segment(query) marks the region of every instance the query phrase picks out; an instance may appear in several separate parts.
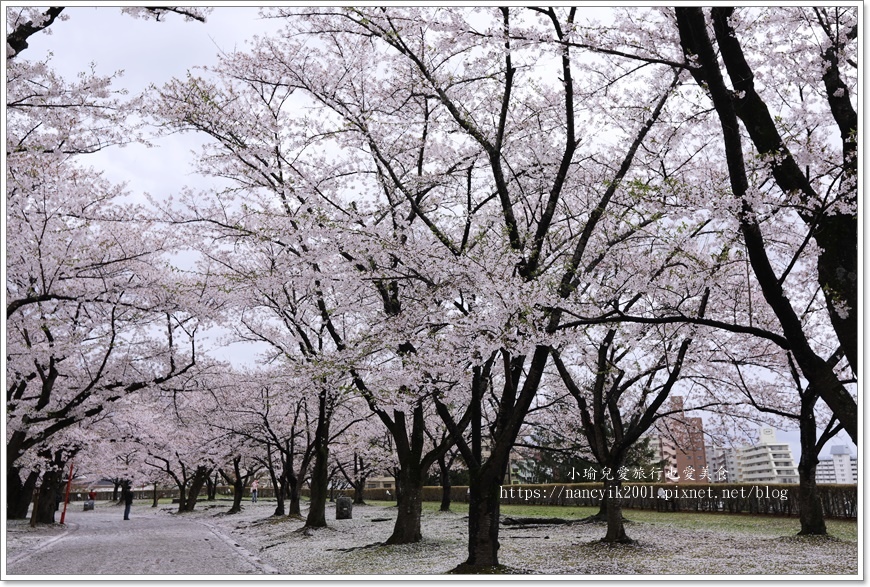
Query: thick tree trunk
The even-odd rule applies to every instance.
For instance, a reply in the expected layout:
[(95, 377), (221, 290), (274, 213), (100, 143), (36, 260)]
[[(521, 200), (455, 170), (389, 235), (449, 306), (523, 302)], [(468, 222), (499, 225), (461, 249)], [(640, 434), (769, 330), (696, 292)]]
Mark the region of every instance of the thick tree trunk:
[(241, 512), (241, 505), (243, 498), (245, 486), (244, 481), (237, 475), (233, 483), (233, 504), (227, 514), (235, 514)]
[(63, 481), (63, 472), (59, 469), (52, 471), (48, 471), (43, 474), (42, 482), (37, 502), (35, 506), (36, 510), (35, 522), (38, 524), (51, 524), (55, 523), (55, 513), (58, 508), (58, 497)]
[(286, 512), (286, 500), (288, 492), (288, 488), (287, 473), (285, 469), (279, 478), (276, 487), (275, 498), (276, 496), (276, 507), (274, 515), (279, 516), (284, 516)]
[(156, 508), (158, 506), (159, 499), (158, 488), (156, 481), (153, 485), (153, 494), (152, 507)]
[(354, 487), (354, 494), (353, 503), (356, 505), (365, 505), (364, 496), (365, 478), (360, 478)]
[(626, 534), (623, 521), (621, 501), (619, 494), (622, 482), (619, 480), (612, 481), (605, 481), (605, 494), (607, 497), (606, 516), (607, 524), (607, 531), (606, 536), (600, 540), (606, 543), (619, 543), (628, 544), (634, 542)]
[(400, 497), (398, 505), (398, 512), (392, 535), (387, 539), (386, 544), (406, 544), (419, 542), (422, 538), (421, 528), (422, 506), (422, 495), (423, 481), (417, 467), (407, 466), (401, 469), (397, 477), (398, 483), (397, 492)]
[(29, 506), (33, 498), (33, 495), (39, 475), (38, 471), (30, 471), (23, 483), (20, 476), (21, 471), (16, 467), (7, 464), (7, 515), (8, 519), (26, 519)]
[(310, 505), (308, 514), (305, 526), (317, 528), (327, 526), (325, 513), (328, 496), (328, 446), (324, 438), (315, 449), (314, 465), (311, 478)]
[(233, 460), (233, 470), (231, 475), (227, 474), (223, 469), (218, 469), (218, 472), (223, 479), (231, 484), (233, 491), (233, 504), (227, 514), (235, 514), (241, 512), (241, 503), (243, 498), (246, 481), (246, 478), (241, 475), (240, 462), (242, 457), (236, 456)]
[[(500, 479), (495, 475), (489, 474), (486, 470), (477, 475), (472, 475), (470, 484), (469, 519), (469, 555), (465, 565), (473, 567), (494, 567), (499, 565), (498, 552), (500, 545), (498, 540), (500, 508)], [(491, 471), (490, 467), (485, 468)]]
[(805, 458), (802, 452), (799, 467), (799, 501), (801, 529), (799, 535), (827, 535), (826, 524), (823, 515), (823, 510), (815, 479), (816, 471), (816, 466), (803, 463)]
[[(605, 490), (599, 505), (599, 511), (595, 514), (584, 519), (585, 522), (609, 522), (610, 518), (611, 504), (612, 501), (610, 496), (611, 492)], [(620, 506), (619, 516), (624, 522), (624, 519)], [(607, 488), (606, 481), (605, 483), (605, 489)]]
[[(510, 378), (506, 383), (503, 393), (502, 407), (512, 402), (512, 409), (499, 413), (502, 428), (493, 435), (490, 456), (484, 461), (482, 439), (483, 423), (481, 407), (484, 393), (488, 386), (490, 367), (495, 356), (483, 367), (475, 367), (472, 385), (472, 394), (470, 410), (471, 443), (461, 445), (470, 474), (469, 490), (468, 543), (468, 559), (455, 570), (459, 572), (485, 569), (500, 566), (498, 561), (501, 487), (508, 464), (510, 452), (517, 435), (522, 418), (526, 414), (548, 355), (539, 347), (536, 352), (527, 380), (520, 398), (516, 400), (517, 375), (521, 372), (522, 358), (511, 362)], [(465, 443), (459, 436), (455, 436), (456, 441)]]
[(325, 513), (328, 494), (329, 466), (329, 447), (328, 443), (329, 433), (329, 421), (330, 415), (327, 408), (327, 396), (324, 390), (319, 395), (318, 418), (314, 441), (314, 464), (311, 481), (310, 505), (305, 527), (310, 528), (319, 528), (327, 526)]
[(118, 493), (121, 483), (119, 480), (113, 480), (113, 487), (112, 500), (113, 502), (117, 502), (119, 498)]
[(816, 469), (818, 462), (818, 453), (820, 449), (817, 445), (817, 434), (814, 410), (817, 396), (813, 396), (809, 390), (802, 399), (800, 427), (801, 455), (798, 466), (799, 478), (799, 504), (801, 529), (798, 535), (827, 535), (827, 530), (823, 515), (823, 509), (816, 483)]
[(179, 482), (177, 485), (179, 489), (179, 503), (177, 513), (182, 513), (186, 511), (187, 497), (187, 487), (186, 483)]
[(290, 475), (288, 479), (289, 491), (289, 497), (288, 516), (301, 516), (301, 501), (300, 494), (301, 484), (296, 476), (297, 475)]
[(203, 485), (205, 484), (210, 472), (204, 467), (201, 466), (197, 468), (191, 481), (186, 503), (184, 509), (178, 511), (193, 512)]

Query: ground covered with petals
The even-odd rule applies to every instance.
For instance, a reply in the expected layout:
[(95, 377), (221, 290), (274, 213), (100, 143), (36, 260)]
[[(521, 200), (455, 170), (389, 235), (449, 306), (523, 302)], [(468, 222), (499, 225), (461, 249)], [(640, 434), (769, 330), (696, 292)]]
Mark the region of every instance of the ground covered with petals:
[[(857, 523), (831, 521), (831, 538), (796, 537), (800, 525), (796, 519), (627, 511), (627, 532), (636, 542), (630, 545), (609, 546), (598, 542), (606, 534), (604, 525), (590, 524), (503, 526), (500, 535), (500, 561), (510, 572), (540, 574), (620, 575), (702, 574), (723, 575), (858, 574)], [(384, 546), (394, 524), (396, 507), (381, 503), (354, 507), (352, 520), (334, 520), (334, 507), (328, 510), (329, 528), (303, 533), (304, 520), (268, 517), (270, 506), (247, 504), (244, 512), (234, 516), (215, 515), (211, 520), (253, 552), (257, 551), (283, 574), (436, 574), (449, 572), (467, 558), (465, 504), (456, 504), (453, 512), (436, 512), (433, 504), (426, 504), (423, 520), (423, 542), (414, 545)], [(577, 519), (593, 511), (580, 508), (555, 509), (528, 514), (544, 517), (555, 515)], [(220, 505), (197, 515), (213, 515), (224, 508)], [(522, 510), (502, 512), (522, 516)]]
[[(537, 524), (503, 525), (500, 534), (502, 567), (491, 571), (499, 574), (637, 576), (688, 575), (858, 575), (858, 529), (855, 521), (829, 521), (829, 537), (798, 537), (798, 519), (706, 514), (626, 511), (626, 529), (634, 544), (609, 546), (600, 542), (606, 531), (603, 524), (579, 523), (592, 509), (503, 506), (504, 516), (568, 519), (568, 524)], [(383, 502), (355, 506), (351, 520), (335, 520), (334, 503), (327, 507), (328, 528), (313, 530), (304, 528), (304, 519), (273, 516), (274, 502), (245, 503), (242, 513), (228, 516), (229, 500), (199, 503), (194, 513), (178, 515), (169, 503), (153, 508), (137, 502), (133, 518), (160, 528), (176, 525), (177, 532), (189, 532), (188, 542), (217, 534), (235, 553), (222, 555), (240, 558), (238, 562), (227, 561), (234, 573), (264, 573), (286, 575), (430, 575), (449, 573), (466, 560), (467, 504), (455, 504), (452, 512), (437, 512), (435, 504), (424, 504), (423, 541), (412, 545), (385, 546), (396, 516), (396, 506)], [(63, 544), (80, 544), (76, 534), (64, 541), (64, 533), (75, 530), (57, 525), (32, 528), (24, 521), (7, 522), (7, 555), (10, 561), (24, 561), (29, 551), (65, 548)], [(155, 570), (131, 568), (130, 572), (148, 574)], [(203, 567), (202, 574), (221, 572)], [(105, 524), (106, 532), (119, 525)], [(173, 573), (173, 569), (164, 567), (162, 573)], [(149, 553), (138, 553), (138, 561)], [(186, 543), (182, 536), (176, 544)]]

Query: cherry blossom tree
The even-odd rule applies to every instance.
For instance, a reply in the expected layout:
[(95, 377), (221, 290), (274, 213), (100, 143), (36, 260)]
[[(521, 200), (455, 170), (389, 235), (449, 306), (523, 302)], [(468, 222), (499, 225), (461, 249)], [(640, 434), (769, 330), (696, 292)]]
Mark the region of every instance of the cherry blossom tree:
[[(502, 396), (489, 456), (472, 467), (469, 564), (497, 565), (498, 488), (512, 447), (539, 386), (549, 356), (548, 341), (561, 319), (552, 302), (576, 295), (581, 277), (578, 269), (585, 254), (599, 255), (608, 238), (624, 237), (656, 220), (656, 213), (628, 205), (621, 208), (635, 223), (607, 236), (597, 229), (609, 222), (608, 206), (628, 194), (619, 187), (680, 77), (653, 75), (644, 78), (659, 94), (653, 99), (630, 92), (595, 99), (601, 80), (574, 79), (574, 71), (585, 67), (562, 41), (573, 31), (576, 11), (504, 11), (444, 10), (435, 18), (418, 10), (277, 11), (291, 23), (286, 39), (264, 39), (251, 55), (238, 55), (226, 61), (222, 85), (192, 77), (164, 90), (160, 110), (180, 127), (204, 131), (215, 139), (201, 162), (205, 171), (235, 178), (251, 194), (264, 189), (293, 204), (292, 210), (318, 211), (318, 221), (309, 225), (318, 233), (342, 220), (343, 236), (338, 257), (352, 268), (341, 273), (352, 280), (354, 271), (369, 278), (383, 303), (380, 311), (401, 325), (423, 324), (422, 317), (441, 313), (434, 330), (410, 343), (410, 328), (395, 328), (392, 362), (438, 363), (422, 357), (426, 344), (450, 350), (464, 346), (440, 337), (468, 334), (475, 343), (460, 355), (439, 362), (453, 366), (454, 377), (435, 377), (420, 368), (420, 377), (442, 382), (444, 389), (463, 390), (464, 400), (441, 397), (439, 410), (452, 437), (462, 436), (463, 421), (474, 420), (473, 409), (483, 393), (495, 363)], [(604, 129), (622, 145), (616, 150), (590, 138)], [(357, 390), (369, 399), (374, 385), (354, 374)], [(542, 54), (559, 74), (559, 81), (535, 65)], [(606, 114), (605, 103), (638, 115), (625, 118)], [(351, 348), (334, 330), (329, 331), (339, 352)], [(419, 395), (428, 389), (417, 381), (402, 388)], [(359, 236), (376, 235), (377, 248), (359, 242)], [(297, 116), (293, 106), (318, 112), (317, 117)], [(403, 429), (386, 411), (386, 426)], [(342, 149), (329, 161), (321, 149)], [(588, 128), (586, 146), (578, 130), (581, 124)], [(467, 445), (466, 461), (474, 462), (474, 448)], [(429, 288), (425, 304), (416, 293)], [(620, 86), (618, 75), (605, 86)], [(584, 219), (574, 210), (593, 211)], [(387, 246), (389, 255), (374, 255)], [(483, 282), (476, 275), (486, 266)], [(489, 105), (501, 105), (494, 116)], [(512, 40), (518, 30), (525, 40)], [(319, 41), (303, 43), (306, 35)]]
[(217, 466), (231, 461), (233, 456), (233, 443), (229, 441), (225, 432), (209, 428), (206, 415), (215, 409), (210, 402), (211, 398), (194, 383), (189, 389), (171, 389), (148, 402), (143, 400), (137, 403), (136, 440), (146, 453), (144, 463), (172, 479), (179, 491), (178, 513), (193, 511), (207, 479)]
[(241, 503), (243, 498), (244, 490), (248, 483), (257, 476), (260, 470), (259, 466), (253, 463), (244, 463), (242, 454), (236, 454), (232, 459), (231, 468), (220, 466), (218, 470), (220, 476), (225, 482), (230, 484), (233, 488), (233, 503), (231, 507), (227, 512), (228, 515), (240, 513), (242, 509)]
[[(852, 102), (857, 80), (849, 62), (857, 44), (857, 12), (853, 9), (801, 9), (763, 15), (776, 26), (790, 25), (789, 40), (795, 39), (792, 27), (800, 27), (800, 35), (789, 46), (790, 57), (775, 65), (753, 66), (753, 27), (744, 30), (741, 13), (732, 8), (711, 9), (712, 31), (732, 87), (728, 87), (718, 61), (704, 11), (680, 8), (675, 11), (681, 46), (696, 81), (706, 92), (720, 122), (731, 191), (739, 203), (738, 217), (748, 256), (767, 303), (777, 316), (791, 352), (803, 375), (833, 411), (853, 440), (857, 440), (857, 404), (819, 351), (813, 347), (798, 311), (789, 300), (786, 280), (795, 263), (815, 253), (819, 287), (824, 293), (830, 321), (852, 369), (857, 375), (857, 219), (856, 148), (857, 116)], [(804, 234), (803, 245), (791, 254), (792, 262), (778, 273), (771, 240), (786, 230)], [(781, 192), (776, 224), (759, 220), (764, 211), (758, 200), (771, 180)], [(763, 164), (750, 176), (740, 121)], [(760, 83), (772, 83), (780, 94), (766, 99), (754, 80), (758, 74)], [(782, 69), (797, 73), (796, 77), (783, 80)], [(830, 137), (839, 134), (839, 146)], [(803, 232), (794, 220), (805, 224)], [(770, 79), (763, 75), (773, 70)], [(766, 61), (770, 54), (763, 48)], [(813, 240), (818, 248), (808, 246)]]
[[(393, 451), (387, 451), (381, 440), (383, 436), (383, 430), (372, 413), (372, 416), (361, 421), (357, 421), (353, 427), (346, 430), (334, 444), (333, 456), (336, 466), (344, 479), (353, 490), (353, 504), (364, 505), (364, 492), (366, 482), (370, 477), (384, 472), (393, 459)], [(351, 413), (367, 412), (369, 406), (365, 406), (360, 398), (356, 398), (357, 405), (351, 408)]]
[[(796, 424), (800, 433), (800, 459), (798, 464), (799, 484), (799, 511), (801, 526), (800, 535), (827, 535), (821, 498), (816, 485), (816, 469), (822, 448), (844, 428), (824, 404), (819, 403), (819, 394), (800, 376), (800, 372), (792, 357), (773, 344), (755, 345), (753, 355), (738, 357), (732, 349), (718, 349), (716, 363), (722, 367), (716, 376), (705, 376), (717, 386), (717, 393), (721, 396), (729, 390), (742, 401), (745, 407), (757, 411), (780, 424)], [(827, 360), (846, 386), (852, 387), (856, 382), (849, 377), (850, 370), (841, 349)], [(740, 414), (739, 407), (731, 405), (732, 416)], [(751, 414), (741, 414), (742, 418), (751, 420)]]
[(662, 406), (679, 380), (692, 340), (691, 332), (678, 335), (653, 328), (640, 332), (629, 332), (622, 335), (629, 340), (636, 341), (633, 346), (617, 339), (618, 329), (611, 326), (597, 336), (591, 331), (585, 335), (599, 342), (596, 349), (591, 347), (584, 358), (584, 376), (574, 376), (558, 354), (554, 354), (555, 363), (566, 386), (579, 405), (581, 421), (580, 427), (598, 464), (613, 473), (605, 477), (607, 535), (601, 541), (612, 543), (631, 543), (624, 529), (619, 493), (623, 478), (618, 472), (624, 469), (629, 451), (652, 426), (656, 420), (668, 414)]
[[(239, 150), (239, 141), (275, 143), (276, 165), (281, 166), (283, 144), (267, 134), (268, 129), (257, 123), (245, 128), (246, 135), (228, 134), (220, 123), (221, 110), (234, 106), (229, 96), (239, 93), (239, 88), (208, 86), (200, 79), (190, 79), (185, 86), (170, 86), (164, 95), (170, 109), (163, 112), (177, 112), (176, 124), (202, 130), (219, 141), (218, 153), (203, 160), (213, 174), (217, 165), (243, 166), (235, 172), (240, 183), (251, 191), (249, 200), (240, 206), (231, 203), (232, 191), (223, 196), (218, 207), (191, 203), (190, 221), (179, 218), (175, 221), (201, 223), (228, 237), (251, 240), (258, 253), (269, 264), (241, 271), (239, 263), (251, 263), (250, 253), (229, 261), (227, 255), (212, 252), (207, 255), (225, 267), (233, 266), (234, 280), (256, 278), (261, 297), (255, 303), (277, 320), (273, 325), (254, 317), (243, 319), (244, 337), (271, 344), (281, 357), (299, 356), (299, 348), (305, 361), (322, 364), (329, 359), (324, 343), (330, 343), (349, 366), (359, 356), (368, 361), (403, 361), (398, 356), (413, 352), (411, 344), (400, 339), (389, 353), (374, 354), (368, 342), (379, 336), (379, 344), (396, 336), (395, 331), (374, 333), (362, 327), (366, 322), (363, 311), (373, 309), (382, 315), (368, 321), (398, 316), (402, 307), (393, 284), (373, 271), (360, 277), (360, 262), (354, 261), (344, 244), (350, 238), (381, 239), (380, 233), (343, 235), (328, 231), (323, 219), (329, 212), (310, 204), (299, 188), (293, 188), (294, 205), (285, 200), (289, 180), (259, 169), (270, 162), (261, 160), (262, 147)], [(399, 492), (407, 503), (397, 521), (394, 541), (420, 540), (421, 489), (424, 476), (439, 451), (447, 450), (447, 439), (436, 447), (436, 453), (423, 455), (424, 423), (422, 402), (399, 402), (403, 407), (391, 414), (392, 405), (373, 391), (372, 375), (361, 376), (366, 369), (349, 367), (355, 386), (395, 437), (403, 463), (403, 484), (414, 486)], [(266, 115), (279, 116), (288, 92), (268, 95)], [(338, 252), (329, 253), (311, 243), (310, 234), (322, 234), (338, 243)], [(403, 388), (403, 382), (393, 383), (382, 378), (373, 387), (394, 390)], [(340, 272), (334, 258), (350, 259), (354, 264)], [(412, 429), (406, 432), (406, 410), (416, 413), (409, 423)], [(322, 450), (315, 450), (315, 470), (323, 472), (317, 465)], [(190, 96), (207, 97), (204, 101), (191, 101)], [(332, 285), (345, 276), (341, 289)], [(319, 401), (328, 413), (330, 401)], [(329, 418), (317, 418), (326, 427)], [(252, 91), (263, 91), (259, 84)]]
[(38, 476), (39, 465), (28, 455), (41, 453), (47, 462), (55, 462), (59, 451), (73, 454), (73, 447), (63, 448), (59, 434), (101, 413), (108, 404), (124, 395), (184, 375), (195, 362), (193, 350), (197, 322), (177, 299), (184, 284), (174, 285), (163, 255), (174, 249), (170, 238), (156, 228), (143, 208), (124, 203), (126, 191), (107, 182), (100, 173), (82, 165), (80, 155), (141, 139), (134, 116), (140, 101), (125, 98), (123, 91), (112, 88), (117, 77), (84, 73), (75, 81), (67, 81), (53, 71), (49, 60), (34, 63), (21, 56), (33, 34), (50, 32), (49, 26), (62, 16), (63, 7), (43, 11), (33, 8), (7, 8), (7, 72), (6, 177), (7, 227), (13, 236), (7, 247), (7, 447), (8, 515), (23, 517)]
[[(8, 205), (8, 224), (18, 236), (8, 248), (7, 299), (7, 470), (12, 487), (16, 486), (18, 460), (29, 450), (40, 450), (57, 432), (99, 414), (105, 406), (129, 393), (186, 375), (195, 363), (195, 338), (198, 321), (177, 302), (184, 282), (170, 286), (169, 271), (158, 254), (168, 250), (166, 238), (147, 228), (149, 224), (140, 211), (115, 204), (116, 192), (86, 172), (54, 173), (43, 168), (41, 185), (27, 196), (13, 198)], [(62, 188), (77, 181), (79, 193)]]

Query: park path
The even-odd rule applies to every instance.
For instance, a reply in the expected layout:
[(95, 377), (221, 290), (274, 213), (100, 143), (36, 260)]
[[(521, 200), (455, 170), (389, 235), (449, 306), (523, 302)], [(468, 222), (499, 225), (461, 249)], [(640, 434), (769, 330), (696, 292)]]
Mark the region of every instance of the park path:
[(123, 520), (123, 508), (104, 501), (94, 511), (82, 512), (80, 504), (72, 503), (66, 515), (66, 527), (62, 532), (23, 551), (18, 551), (6, 560), (6, 575), (208, 575), (273, 574), (278, 572), (254, 554), (240, 546), (229, 536), (219, 532), (216, 526), (205, 521), (174, 515), (145, 506), (134, 505), (129, 522)]

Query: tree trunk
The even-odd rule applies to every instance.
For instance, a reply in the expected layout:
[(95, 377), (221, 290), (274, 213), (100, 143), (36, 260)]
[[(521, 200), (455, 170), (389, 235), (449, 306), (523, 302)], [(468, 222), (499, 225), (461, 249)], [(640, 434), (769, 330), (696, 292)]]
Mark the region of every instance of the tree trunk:
[(210, 473), (205, 467), (201, 466), (196, 469), (196, 470), (190, 484), (190, 488), (188, 492), (187, 499), (184, 509), (180, 509), (179, 511), (190, 512), (194, 511), (195, 506), (198, 500), (199, 494)]
[(117, 503), (118, 499), (118, 492), (121, 484), (121, 480), (114, 480), (113, 478), (113, 486), (112, 501)]
[(274, 516), (284, 516), (284, 507), (283, 498), (281, 494), (281, 487), (280, 478), (276, 473), (270, 453), (268, 461), (267, 468), (274, 492), (277, 499), (276, 504), (276, 508), (273, 513)]
[(303, 459), (298, 473), (293, 471), (292, 468), (288, 470), (288, 493), (289, 497), (288, 516), (294, 516), (301, 517), (301, 490), (304, 482), (308, 474), (308, 470), (311, 460), (312, 453), (308, 453)]
[(153, 496), (152, 507), (156, 508), (158, 505), (159, 499), (157, 483), (155, 482), (153, 485)]
[(399, 469), (394, 469), (393, 477), (394, 481), (395, 497), (397, 505), (401, 502), (401, 494), (402, 488), (401, 483), (399, 479), (401, 473)]
[(205, 480), (207, 492), (207, 501), (216, 501), (217, 479), (213, 479), (209, 474)]
[(799, 478), (799, 504), (801, 529), (798, 535), (827, 535), (827, 530), (823, 515), (823, 509), (816, 483), (816, 470), (819, 450), (814, 409), (818, 396), (807, 390), (802, 398), (800, 428), (801, 454), (798, 466)]
[[(485, 390), (488, 386), (489, 370), (492, 360), (484, 367), (474, 367), (470, 417), (471, 446), (462, 444), (470, 474), (468, 495), (469, 505), (468, 528), (468, 559), (455, 570), (461, 571), (498, 567), (498, 562), (501, 486), (518, 427), (518, 422), (508, 430), (495, 435), (489, 456), (484, 462), (482, 437), (483, 423), (481, 407)], [(510, 391), (506, 385), (505, 396)], [(463, 442), (458, 435), (455, 440)]]
[[(626, 534), (623, 521), (621, 501), (619, 494), (621, 488), (622, 480), (615, 480), (605, 481), (605, 494), (607, 497), (606, 514), (607, 526), (607, 532), (605, 537), (600, 541), (613, 544), (616, 543), (628, 544), (634, 542)], [(618, 469), (613, 468), (614, 471)]]
[(799, 535), (827, 535), (826, 524), (823, 515), (823, 510), (815, 479), (816, 471), (816, 465), (809, 466), (804, 463), (806, 453), (802, 453), (799, 466), (799, 501), (801, 529)]
[(306, 527), (311, 527), (318, 528), (327, 526), (325, 512), (328, 495), (328, 446), (323, 440), (315, 450), (315, 456), (311, 479), (310, 504), (308, 515), (306, 521)]
[(240, 476), (236, 476), (233, 482), (233, 504), (227, 514), (235, 514), (241, 512), (241, 504), (243, 499), (245, 484)]
[(43, 475), (39, 496), (36, 505), (36, 513), (35, 522), (38, 524), (51, 524), (55, 523), (55, 513), (58, 508), (58, 503), (57, 498), (62, 486), (63, 480), (63, 473), (61, 469), (50, 471), (46, 471)]
[(354, 491), (353, 502), (356, 505), (364, 505), (364, 488), (369, 474), (362, 457), (355, 453), (354, 454), (354, 481), (352, 485)]
[(278, 478), (275, 487), (276, 508), (273, 515), (278, 516), (285, 516), (285, 503), (287, 491), (287, 482), (286, 469)]
[(179, 501), (178, 506), (177, 513), (182, 513), (186, 511), (187, 499), (187, 481), (182, 481), (176, 478), (176, 484), (179, 490)]
[(29, 506), (33, 498), (33, 495), (39, 475), (38, 471), (30, 471), (23, 484), (20, 475), (21, 471), (16, 467), (11, 465), (7, 465), (7, 515), (8, 519), (26, 519)]
[(327, 400), (325, 390), (319, 394), (318, 423), (315, 433), (314, 444), (314, 465), (311, 480), (310, 505), (305, 526), (309, 528), (327, 527), (325, 511), (328, 494), (329, 464), (329, 447), (328, 443), (329, 433), (329, 416), (327, 408)]
[(475, 567), (494, 567), (499, 565), (498, 552), (500, 545), (498, 540), (500, 508), (500, 479), (496, 476), (491, 474), (492, 467), (486, 467), (478, 474), (472, 476), (470, 483), (469, 520), (469, 555), (465, 565)]
[(364, 496), (364, 489), (366, 478), (364, 477), (359, 479), (357, 483), (354, 486), (354, 494), (353, 503), (356, 505), (365, 505)]
[(244, 490), (246, 483), (246, 478), (241, 475), (240, 462), (242, 457), (236, 456), (233, 460), (233, 468), (232, 475), (227, 474), (221, 467), (217, 471), (224, 481), (231, 484), (233, 491), (233, 504), (227, 514), (235, 514), (241, 512), (241, 503), (243, 498)]
[(583, 522), (607, 522), (608, 518), (609, 504), (609, 498), (607, 492), (605, 491), (601, 499), (599, 506), (599, 511), (595, 514), (584, 518)]
[(301, 503), (300, 494), (301, 484), (298, 477), (294, 474), (290, 474), (288, 477), (289, 493), (289, 497), (288, 516), (301, 516)]
[(444, 458), (439, 459), (440, 477), (442, 492), (440, 511), (445, 512), (450, 511), (451, 499), (451, 486), (449, 472), (449, 468)]
[(422, 494), (423, 480), (419, 472), (419, 468), (411, 466), (404, 466), (399, 472), (397, 479), (397, 493), (400, 497), (398, 504), (398, 512), (392, 535), (387, 539), (386, 544), (406, 544), (419, 542), (422, 538), (421, 527), (422, 505)]

